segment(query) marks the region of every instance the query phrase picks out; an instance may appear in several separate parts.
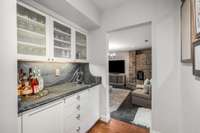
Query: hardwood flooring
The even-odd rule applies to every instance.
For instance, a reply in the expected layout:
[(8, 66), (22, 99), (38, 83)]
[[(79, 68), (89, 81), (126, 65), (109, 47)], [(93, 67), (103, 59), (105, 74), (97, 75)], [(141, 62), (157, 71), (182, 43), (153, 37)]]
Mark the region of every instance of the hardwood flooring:
[(98, 121), (95, 125), (88, 133), (149, 133), (149, 129), (147, 129), (135, 126), (135, 125), (130, 124), (120, 121), (113, 119), (108, 123), (105, 123), (101, 121)]

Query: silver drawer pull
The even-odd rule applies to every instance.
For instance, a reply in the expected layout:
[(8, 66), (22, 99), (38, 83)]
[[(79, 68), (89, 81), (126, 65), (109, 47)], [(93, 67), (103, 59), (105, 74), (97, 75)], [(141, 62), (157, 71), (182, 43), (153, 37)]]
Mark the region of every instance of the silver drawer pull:
[(77, 120), (80, 120), (80, 114), (79, 114), (76, 116)]
[(78, 111), (79, 109), (80, 111), (80, 105), (79, 105), (76, 107)]
[(75, 98), (78, 100), (80, 100), (80, 96), (79, 95)]
[(79, 127), (75, 130), (78, 132), (80, 132), (80, 127)]

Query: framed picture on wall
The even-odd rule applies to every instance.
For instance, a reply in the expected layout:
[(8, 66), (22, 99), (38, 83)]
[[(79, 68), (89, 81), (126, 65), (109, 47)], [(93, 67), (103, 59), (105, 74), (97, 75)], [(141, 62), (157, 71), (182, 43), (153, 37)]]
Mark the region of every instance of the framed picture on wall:
[(194, 55), (193, 60), (193, 74), (196, 76), (200, 77), (200, 41), (196, 42), (193, 46), (193, 57)]
[(194, 0), (194, 4), (195, 14), (195, 26), (196, 34), (196, 38), (200, 38), (200, 0)]
[(182, 0), (181, 13), (181, 61), (184, 63), (192, 63), (192, 4), (191, 0), (184, 0), (183, 2)]

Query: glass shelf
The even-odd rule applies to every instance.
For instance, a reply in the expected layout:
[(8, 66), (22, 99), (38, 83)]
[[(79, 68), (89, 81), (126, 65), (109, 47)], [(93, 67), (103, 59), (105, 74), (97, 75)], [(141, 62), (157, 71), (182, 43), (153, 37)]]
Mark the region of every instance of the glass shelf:
[(86, 35), (85, 35), (81, 33), (76, 31), (76, 59), (87, 59), (87, 39)]
[(65, 35), (70, 37), (72, 35), (66, 32), (64, 32), (60, 30), (55, 28), (54, 31)]
[(40, 14), (30, 10), (18, 4), (17, 7), (17, 16), (22, 19), (26, 20), (30, 22), (44, 26), (45, 26), (46, 22), (45, 16), (40, 15)]
[(65, 58), (71, 58), (71, 50), (67, 50), (54, 47), (54, 57), (55, 57), (62, 58), (60, 57)]
[(18, 28), (26, 30), (31, 32), (35, 32), (36, 33), (45, 35), (46, 31), (45, 30), (45, 26), (41, 26), (34, 23), (30, 23), (30, 21), (22, 20), (24, 19), (17, 18), (17, 24)]
[(54, 21), (54, 57), (63, 58), (71, 58), (71, 30), (70, 28), (59, 23)]
[(39, 47), (36, 45), (30, 45), (29, 43), (29, 45), (25, 43), (22, 43), (18, 42), (18, 53), (26, 55), (30, 55), (41, 56), (45, 56), (46, 54), (46, 48), (44, 47)]
[(66, 44), (71, 44), (71, 41), (62, 40), (57, 38), (54, 38), (54, 42), (55, 41)]
[(18, 19), (23, 19), (25, 21), (29, 21), (27, 22), (33, 23), (37, 25), (39, 25), (43, 27), (45, 27), (45, 26), (44, 22), (38, 22), (37, 20), (31, 19), (26, 16), (23, 16), (18, 14), (18, 16), (17, 14)]

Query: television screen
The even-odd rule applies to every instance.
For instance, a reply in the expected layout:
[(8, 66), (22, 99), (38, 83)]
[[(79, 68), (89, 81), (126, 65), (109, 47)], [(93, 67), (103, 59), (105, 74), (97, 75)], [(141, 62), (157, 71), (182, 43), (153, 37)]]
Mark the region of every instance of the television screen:
[(123, 60), (112, 60), (114, 61), (109, 61), (109, 73), (125, 73), (125, 61)]

